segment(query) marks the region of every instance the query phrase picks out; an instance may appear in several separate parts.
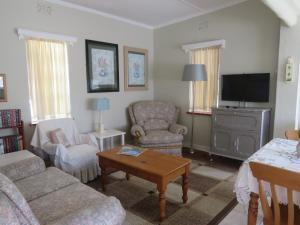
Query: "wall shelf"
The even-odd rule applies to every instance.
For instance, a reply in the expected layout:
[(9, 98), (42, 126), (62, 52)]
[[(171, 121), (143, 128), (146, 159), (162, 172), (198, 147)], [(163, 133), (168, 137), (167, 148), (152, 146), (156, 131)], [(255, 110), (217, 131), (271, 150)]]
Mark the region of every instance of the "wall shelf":
[(0, 110), (0, 131), (8, 130), (13, 130), (8, 134), (6, 133), (2, 134), (0, 133), (0, 154), (3, 154), (16, 151), (23, 150), (25, 146), (24, 124), (22, 120), (21, 119), (21, 110), (19, 109), (8, 109), (6, 110)]

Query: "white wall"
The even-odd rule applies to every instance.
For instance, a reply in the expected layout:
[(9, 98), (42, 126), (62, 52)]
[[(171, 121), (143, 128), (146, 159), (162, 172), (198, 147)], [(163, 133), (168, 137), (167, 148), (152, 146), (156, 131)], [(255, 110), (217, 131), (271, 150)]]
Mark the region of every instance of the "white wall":
[[(300, 101), (299, 97), (297, 98), (299, 90), (299, 74), (300, 52), (300, 46), (299, 42), (300, 38), (300, 21), (295, 26), (291, 27), (287, 27), (281, 24), (280, 33), (280, 42), (279, 49), (278, 70), (277, 87), (276, 98), (276, 106), (274, 126), (274, 137), (284, 137), (285, 130), (290, 129), (299, 128), (297, 122), (299, 119), (299, 108), (300, 106), (299, 101)], [(293, 56), (295, 63), (295, 77), (292, 83), (284, 83), (285, 69), (285, 65), (289, 56)]]
[[(93, 112), (87, 109), (87, 103), (89, 98), (97, 98), (105, 96), (111, 100), (111, 108), (109, 112), (104, 113), (104, 119), (106, 127), (111, 128), (125, 128), (127, 124), (127, 116), (126, 107), (132, 102), (144, 99), (153, 99), (153, 31), (143, 28), (107, 18), (101, 16), (47, 3), (52, 9), (52, 15), (37, 11), (37, 3), (42, 2), (37, 0), (28, 0), (24, 1), (16, 0), (2, 0), (0, 4), (0, 73), (5, 73), (7, 76), (8, 90), (8, 103), (0, 103), (0, 109), (15, 108), (20, 108), (23, 114), (23, 118), (26, 124), (27, 139), (31, 138), (33, 127), (29, 127), (30, 121), (30, 116), (28, 87), (24, 40), (18, 40), (15, 29), (19, 27), (29, 29), (69, 35), (79, 37), (78, 41), (73, 47), (69, 47), (70, 84), (72, 113), (81, 131), (85, 132), (92, 130), (93, 118)], [(85, 55), (85, 39), (88, 39), (119, 44), (119, 60), (120, 92), (110, 93), (103, 93), (87, 94)], [(136, 92), (124, 92), (124, 82), (123, 45), (149, 49), (149, 90)]]
[[(181, 81), (184, 64), (188, 63), (188, 55), (180, 49), (183, 44), (220, 39), (226, 39), (226, 48), (221, 50), (220, 74), (233, 73), (245, 73), (266, 72), (271, 73), (271, 79), (270, 104), (248, 104), (251, 106), (270, 107), (274, 109), (275, 101), (276, 74), (280, 23), (278, 18), (263, 4), (258, 0), (252, 0), (206, 15), (201, 16), (179, 23), (155, 30), (154, 35), (154, 57), (155, 61), (154, 96), (155, 99), (170, 101), (181, 107), (182, 111), (181, 116), (181, 122), (189, 127), (191, 123), (190, 116), (185, 113), (188, 109), (189, 84)], [(206, 149), (210, 147), (211, 116), (196, 116), (195, 127), (195, 144), (200, 148)], [(189, 136), (184, 140), (189, 141)]]

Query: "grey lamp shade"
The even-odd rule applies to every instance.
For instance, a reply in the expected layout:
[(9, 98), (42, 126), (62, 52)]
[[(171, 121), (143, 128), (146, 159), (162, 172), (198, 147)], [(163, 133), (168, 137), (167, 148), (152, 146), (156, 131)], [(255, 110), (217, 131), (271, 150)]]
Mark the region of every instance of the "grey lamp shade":
[(207, 75), (206, 68), (204, 64), (189, 64), (185, 65), (183, 73), (182, 81), (207, 81)]

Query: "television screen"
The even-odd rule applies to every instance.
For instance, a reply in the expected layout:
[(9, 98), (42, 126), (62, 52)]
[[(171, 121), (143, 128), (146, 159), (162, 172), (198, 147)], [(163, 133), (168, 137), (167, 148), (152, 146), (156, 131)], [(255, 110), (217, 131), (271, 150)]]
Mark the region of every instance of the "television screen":
[(222, 90), (221, 99), (227, 101), (234, 101), (257, 102), (269, 102), (269, 92), (270, 74), (266, 73), (260, 74), (247, 74), (225, 75), (222, 76)]

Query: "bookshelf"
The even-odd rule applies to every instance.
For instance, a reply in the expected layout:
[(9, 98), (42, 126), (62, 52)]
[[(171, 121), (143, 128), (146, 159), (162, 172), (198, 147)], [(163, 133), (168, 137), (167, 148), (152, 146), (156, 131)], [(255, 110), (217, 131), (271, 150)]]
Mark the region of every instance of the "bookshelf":
[(24, 124), (22, 120), (21, 119), (21, 110), (19, 109), (6, 109), (4, 110), (0, 110), (0, 154), (4, 154), (6, 153), (18, 151), (24, 149), (25, 145)]

